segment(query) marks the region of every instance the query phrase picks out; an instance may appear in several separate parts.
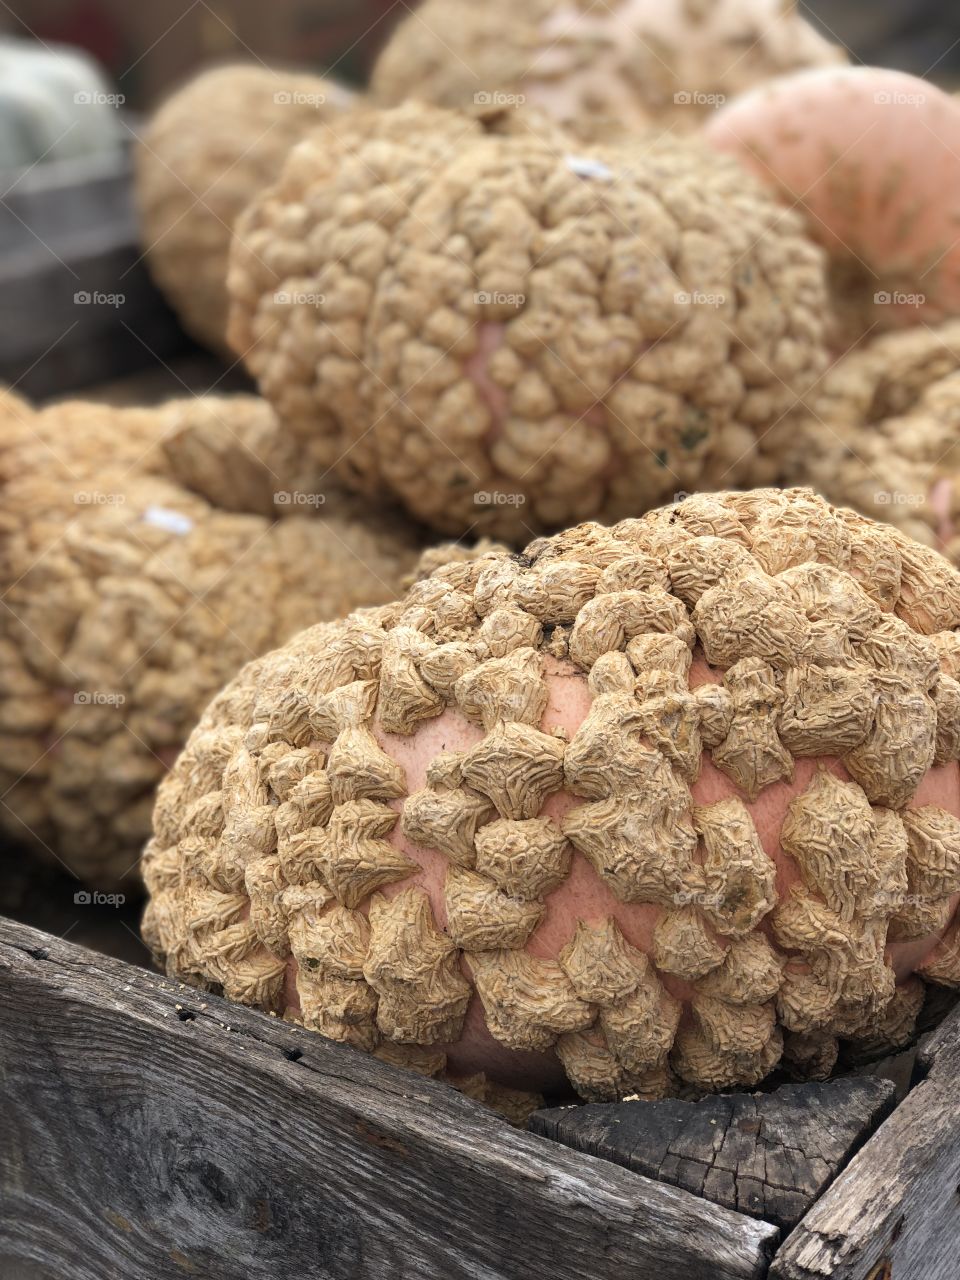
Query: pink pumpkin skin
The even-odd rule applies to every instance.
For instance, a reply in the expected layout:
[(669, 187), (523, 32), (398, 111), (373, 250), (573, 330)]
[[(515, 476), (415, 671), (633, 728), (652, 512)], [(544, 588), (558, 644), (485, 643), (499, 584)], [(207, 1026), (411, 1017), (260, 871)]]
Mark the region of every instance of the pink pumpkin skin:
[(960, 313), (960, 107), (953, 98), (924, 80), (892, 69), (862, 68), (816, 69), (780, 78), (735, 100), (709, 120), (703, 133), (709, 144), (738, 158), (789, 203), (807, 213), (810, 233), (836, 261), (861, 278), (865, 294), (877, 296), (876, 323), (884, 327), (906, 326)]
[[(663, 909), (654, 905), (622, 903), (603, 883), (585, 857), (575, 852), (571, 871), (564, 883), (546, 897), (546, 914), (525, 947), (531, 955), (554, 960), (573, 935), (579, 920), (600, 922), (613, 915), (628, 942), (650, 954), (653, 929)], [(503, 1085), (559, 1095), (570, 1089), (555, 1053), (530, 1053), (509, 1049), (494, 1039), (487, 1028), (481, 1000), (473, 994), (459, 1041), (443, 1047), (453, 1077), (482, 1072)], [(709, 759), (705, 751), (699, 777), (692, 787), (693, 800), (702, 806), (736, 795), (747, 804), (765, 851), (776, 862), (778, 898), (800, 877), (795, 861), (780, 848), (780, 829), (789, 801), (806, 789), (820, 764), (847, 781), (850, 777), (837, 758), (797, 760), (793, 782), (768, 785), (752, 803)], [(485, 736), (482, 729), (466, 720), (458, 710), (449, 708), (408, 737), (384, 733), (375, 723), (375, 734), (381, 747), (404, 768), (410, 793), (424, 786), (428, 764), (443, 750), (465, 751)], [(547, 732), (560, 725), (571, 738), (589, 710), (591, 699), (585, 675), (571, 664), (547, 657), (546, 665), (549, 700), (539, 727)], [(448, 860), (443, 854), (406, 840), (398, 824), (388, 839), (421, 867), (419, 874), (381, 889), (387, 898), (415, 884), (428, 892), (438, 927), (447, 924), (443, 887)], [(911, 807), (933, 803), (960, 817), (960, 771), (954, 762), (931, 769), (916, 790)], [(887, 956), (901, 982), (931, 953), (941, 934), (888, 945)], [(540, 813), (555, 818), (584, 801), (564, 791), (549, 796)], [(690, 672), (690, 686), (720, 681), (720, 674), (697, 655)], [(290, 958), (284, 992), (287, 1006), (295, 1012), (300, 1008), (296, 987), (297, 962)], [(691, 987), (684, 981), (661, 971), (660, 980), (677, 999), (690, 999)], [(770, 937), (769, 918), (759, 926)], [(960, 893), (952, 901), (955, 911)]]
[[(490, 412), (490, 421), (486, 441), (492, 446), (502, 435), (505, 422), (510, 412), (510, 394), (492, 378), (490, 367), (492, 358), (505, 347), (507, 339), (507, 327), (503, 323), (485, 322), (477, 327), (478, 338), (476, 350), (464, 364), (464, 372), (473, 383)], [(597, 401), (575, 419), (599, 428), (607, 428), (608, 414), (603, 401)], [(616, 467), (616, 461), (612, 456), (601, 478), (608, 479)], [(656, 344), (645, 340), (639, 346), (637, 359), (641, 359), (644, 353)], [(505, 491), (511, 491), (510, 479), (505, 477), (503, 482)]]

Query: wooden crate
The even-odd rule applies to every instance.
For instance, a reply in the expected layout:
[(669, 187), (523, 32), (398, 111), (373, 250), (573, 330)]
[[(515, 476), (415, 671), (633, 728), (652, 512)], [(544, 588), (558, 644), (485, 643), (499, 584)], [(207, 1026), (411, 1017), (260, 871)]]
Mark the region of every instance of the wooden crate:
[[(960, 1271), (960, 1018), (954, 1011), (923, 1041), (910, 1091), (890, 1115), (895, 1085), (874, 1079), (872, 1107), (850, 1083), (822, 1087), (805, 1120), (802, 1106), (778, 1150), (811, 1160), (836, 1154), (803, 1149), (851, 1120), (851, 1098), (860, 1109), (859, 1150), (823, 1188), (789, 1235), (774, 1223), (533, 1133), (513, 1130), (495, 1115), (439, 1083), (405, 1073), (308, 1032), (10, 921), (0, 921), (0, 1275), (9, 1280), (469, 1280), (955, 1280)], [(741, 1098), (709, 1101), (728, 1110), (725, 1132), (741, 1136), (747, 1161), (756, 1161), (765, 1103)], [(607, 1118), (629, 1111), (638, 1137), (649, 1143), (643, 1103), (611, 1108)]]
[(22, 394), (40, 401), (148, 368), (163, 369), (174, 358), (197, 350), (150, 279), (143, 256), (133, 201), (130, 156), (126, 150), (101, 156), (38, 165), (19, 176), (4, 173), (0, 203), (0, 383), (15, 385)]

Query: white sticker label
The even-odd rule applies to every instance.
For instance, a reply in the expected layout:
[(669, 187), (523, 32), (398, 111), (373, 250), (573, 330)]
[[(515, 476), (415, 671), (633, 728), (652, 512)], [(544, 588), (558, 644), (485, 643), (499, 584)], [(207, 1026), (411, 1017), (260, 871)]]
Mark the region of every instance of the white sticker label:
[(144, 512), (143, 521), (150, 525), (181, 536), (188, 534), (194, 527), (194, 521), (189, 517), (183, 514), (167, 508), (156, 506), (149, 506)]
[(615, 176), (613, 170), (605, 164), (597, 160), (582, 156), (568, 155), (565, 160), (571, 171), (578, 176), (586, 178), (594, 178), (606, 180), (612, 180)]

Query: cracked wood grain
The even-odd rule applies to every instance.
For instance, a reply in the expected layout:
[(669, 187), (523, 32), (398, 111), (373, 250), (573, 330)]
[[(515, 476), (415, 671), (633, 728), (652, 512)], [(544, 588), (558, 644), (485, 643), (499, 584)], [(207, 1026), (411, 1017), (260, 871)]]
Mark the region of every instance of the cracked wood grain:
[(650, 1280), (763, 1280), (778, 1237), (776, 1228), (508, 1127), (497, 1116), (439, 1083), (404, 1072), (287, 1024), (0, 919), (0, 1275), (15, 1280), (185, 1280), (478, 1280)]
[(689, 1191), (709, 1201), (773, 1222), (788, 1231), (796, 1224), (892, 1108), (896, 1089), (890, 1081), (867, 1078), (784, 1086), (770, 1094), (735, 1094), (707, 1097), (696, 1103), (672, 1100), (547, 1109), (534, 1114), (530, 1123), (533, 1131)]
[(786, 1240), (770, 1271), (771, 1280), (935, 1280), (955, 1280), (960, 1271), (960, 1076), (960, 1009), (955, 1008), (921, 1044), (914, 1088)]

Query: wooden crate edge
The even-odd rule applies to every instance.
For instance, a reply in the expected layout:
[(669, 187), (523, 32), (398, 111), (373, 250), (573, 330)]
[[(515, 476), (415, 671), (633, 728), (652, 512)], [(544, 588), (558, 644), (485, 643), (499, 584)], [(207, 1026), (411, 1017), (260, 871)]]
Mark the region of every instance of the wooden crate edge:
[[(771, 1225), (706, 1204), (686, 1193), (507, 1127), (498, 1118), (437, 1082), (421, 1079), (277, 1021), (11, 922), (0, 920), (0, 1106), (13, 1119), (14, 1137), (0, 1153), (0, 1259), (29, 1258), (44, 1241), (52, 1274), (68, 1259), (72, 1280), (109, 1274), (120, 1280), (183, 1276), (192, 1267), (209, 1280), (266, 1280), (283, 1267), (303, 1277), (482, 1277), (487, 1280), (535, 1280), (539, 1277), (633, 1280), (761, 1280), (779, 1235)], [(325, 1241), (336, 1235), (342, 1251), (319, 1263), (314, 1223)], [(184, 1173), (182, 1149), (204, 1152), (197, 1169)], [(227, 1097), (243, 1097), (243, 1114), (222, 1104)], [(185, 1211), (182, 1194), (199, 1201)]]

